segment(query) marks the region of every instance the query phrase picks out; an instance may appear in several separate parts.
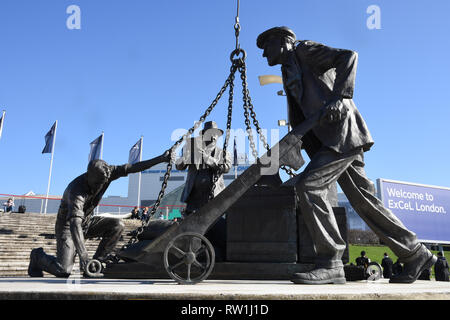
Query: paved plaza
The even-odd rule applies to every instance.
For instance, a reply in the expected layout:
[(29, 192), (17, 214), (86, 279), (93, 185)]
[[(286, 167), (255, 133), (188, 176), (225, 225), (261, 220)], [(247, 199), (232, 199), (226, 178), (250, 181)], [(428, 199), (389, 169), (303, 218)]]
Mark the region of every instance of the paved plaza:
[(372, 282), (365, 281), (349, 282), (343, 285), (295, 285), (288, 281), (224, 280), (207, 280), (195, 285), (180, 285), (170, 280), (157, 280), (143, 279), (139, 280), (109, 279), (86, 279), (72, 276), (68, 279), (49, 278), (0, 278), (0, 299), (54, 299), (69, 300), (78, 299), (121, 300), (138, 299), (161, 300), (318, 300), (410, 300), (414, 299), (423, 300), (435, 300), (450, 299), (450, 282), (418, 281), (412, 284), (389, 284), (387, 278)]

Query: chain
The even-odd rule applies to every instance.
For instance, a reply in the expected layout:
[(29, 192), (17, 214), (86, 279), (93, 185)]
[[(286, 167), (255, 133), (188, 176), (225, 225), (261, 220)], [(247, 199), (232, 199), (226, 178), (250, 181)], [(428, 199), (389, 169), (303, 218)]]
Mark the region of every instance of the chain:
[(242, 81), (243, 103), (245, 120), (244, 121), (246, 126), (246, 130), (248, 134), (248, 139), (252, 154), (254, 156), (255, 160), (258, 159), (258, 154), (256, 150), (256, 148), (250, 123), (248, 108), (249, 110), (248, 101), (246, 98), (247, 86), (245, 67), (245, 63), (239, 67), (240, 76)]
[(258, 121), (256, 118), (256, 114), (252, 103), (251, 100), (247, 83), (246, 67), (245, 63), (241, 69), (241, 77), (243, 81), (243, 95), (244, 103), (247, 107), (247, 112), (246, 119), (248, 119), (248, 110), (250, 110), (250, 115), (253, 120), (253, 124), (255, 127), (260, 139), (263, 144), (264, 147), (268, 152), (270, 148), (264, 135), (262, 131)]
[[(170, 152), (175, 152), (179, 145), (189, 137), (198, 128), (199, 128), (215, 107), (229, 86), (229, 96), (226, 134), (223, 149), (223, 159), (225, 162), (231, 127), (235, 74), (238, 69), (242, 82), (243, 104), (246, 129), (252, 153), (255, 159), (259, 159), (252, 131), (250, 117), (252, 119), (260, 140), (267, 151), (271, 149), (269, 146), (256, 117), (256, 113), (250, 97), (247, 80), (245, 59), (246, 55), (244, 50), (238, 49), (232, 52), (231, 56), (232, 66), (230, 69), (230, 74), (214, 100), (197, 122), (171, 147)], [(170, 177), (173, 165), (170, 161), (167, 166), (166, 172), (164, 176), (162, 186), (157, 199), (154, 204), (149, 215), (150, 217), (154, 215), (159, 207), (167, 186), (168, 181)], [(150, 220), (142, 221), (142, 225), (138, 228), (129, 241), (130, 244), (137, 242), (137, 238), (148, 224)], [(220, 176), (220, 169), (213, 174), (212, 183), (212, 188), (208, 199), (213, 199), (216, 184)], [(296, 174), (284, 165), (280, 167), (292, 177)], [(240, 52), (243, 54), (242, 58), (232, 58), (235, 56), (239, 56)]]
[(233, 100), (234, 96), (234, 84), (235, 74), (237, 70), (237, 67), (234, 63), (231, 68), (232, 77), (232, 81), (231, 81), (229, 90), (228, 111), (227, 117), (226, 134), (225, 139), (223, 147), (223, 157), (225, 160), (226, 154), (226, 148), (227, 150), (230, 135), (232, 119)]
[[(246, 128), (249, 135), (249, 141), (253, 156), (257, 159), (258, 158), (250, 124), (249, 114), (248, 112), (250, 109), (250, 116), (252, 119), (260, 140), (267, 151), (271, 150), (269, 145), (268, 145), (266, 137), (263, 133), (258, 121), (256, 117), (256, 112), (254, 111), (254, 107), (251, 101), (250, 94), (248, 89), (246, 71), (246, 66), (244, 62), (239, 70), (241, 74), (241, 78), (243, 82), (243, 88), (244, 112)], [(280, 168), (286, 172), (291, 178), (297, 175), (291, 170), (284, 165), (283, 164)]]
[[(199, 120), (195, 122), (194, 126), (189, 129), (170, 149), (171, 153), (175, 151), (181, 143), (191, 136), (196, 129), (200, 127), (215, 107), (228, 87), (233, 84), (235, 71), (232, 67), (230, 74), (222, 87), (211, 104), (206, 110)], [(167, 184), (170, 177), (173, 164), (169, 161), (166, 171), (164, 175), (162, 186), (157, 198), (150, 212), (149, 217), (153, 216), (156, 212), (160, 205), (162, 199), (165, 193), (165, 189), (167, 188)], [(142, 225), (134, 232), (128, 243), (128, 245), (132, 244), (137, 242), (139, 236), (144, 230), (148, 226), (150, 219), (142, 220)]]
[(229, 87), (228, 111), (227, 116), (227, 121), (225, 138), (222, 151), (222, 158), (223, 164), (219, 164), (219, 168), (214, 172), (212, 179), (212, 186), (211, 191), (209, 196), (209, 200), (213, 199), (217, 182), (220, 176), (221, 172), (221, 165), (223, 167), (226, 160), (226, 156), (230, 134), (231, 129), (232, 117), (233, 102), (234, 90), (234, 84), (235, 74), (237, 70), (237, 63), (233, 63), (230, 69), (230, 73), (231, 77)]
[[(237, 13), (234, 26), (236, 42), (235, 50), (231, 53), (230, 58), (232, 65), (230, 69), (230, 73), (224, 84), (209, 107), (205, 111), (198, 121), (170, 148), (171, 155), (175, 152), (178, 147), (200, 127), (215, 107), (229, 85), (228, 112), (226, 134), (223, 149), (223, 161), (226, 161), (226, 155), (231, 127), (235, 74), (238, 69), (242, 80), (245, 123), (250, 145), (254, 157), (257, 161), (258, 157), (250, 123), (250, 116), (256, 129), (260, 139), (266, 149), (270, 149), (265, 136), (262, 132), (253, 107), (248, 89), (245, 60), (246, 56), (246, 52), (240, 48), (239, 40), (239, 36), (241, 28), (239, 20), (239, 14), (240, 0), (237, 0)], [(148, 217), (151, 217), (154, 215), (159, 207), (165, 192), (171, 173), (173, 165), (171, 160), (167, 165), (162, 184), (161, 189)], [(127, 245), (136, 243), (139, 236), (149, 224), (150, 218), (142, 221), (142, 225), (134, 232)], [(213, 199), (216, 184), (220, 176), (220, 168), (213, 176), (213, 182), (209, 199)], [(291, 177), (295, 174), (289, 169), (284, 166), (280, 167), (287, 172)], [(115, 257), (116, 263), (119, 259)], [(121, 249), (126, 249), (126, 245)], [(242, 57), (238, 56), (242, 53)]]

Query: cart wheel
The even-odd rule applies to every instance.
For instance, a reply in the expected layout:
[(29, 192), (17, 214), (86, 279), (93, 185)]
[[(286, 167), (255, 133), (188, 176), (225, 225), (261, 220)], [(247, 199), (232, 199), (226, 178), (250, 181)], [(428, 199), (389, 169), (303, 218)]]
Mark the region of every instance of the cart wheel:
[(370, 262), (366, 270), (367, 281), (368, 280), (375, 281), (379, 280), (382, 276), (382, 269), (380, 265), (376, 262)]
[(170, 277), (180, 284), (195, 284), (204, 280), (209, 276), (214, 266), (215, 258), (215, 251), (208, 239), (198, 233), (188, 232), (177, 236), (169, 242), (164, 252), (164, 266)]
[(103, 269), (102, 263), (99, 260), (95, 259), (91, 259), (87, 264), (84, 273), (87, 277), (91, 278), (95, 278), (101, 276)]

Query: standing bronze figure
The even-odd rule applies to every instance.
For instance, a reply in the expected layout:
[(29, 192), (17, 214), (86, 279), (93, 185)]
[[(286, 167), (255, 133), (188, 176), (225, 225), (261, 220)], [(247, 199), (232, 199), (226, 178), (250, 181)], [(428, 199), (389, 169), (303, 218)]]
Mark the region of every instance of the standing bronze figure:
[(303, 172), (287, 183), (296, 185), (300, 207), (308, 229), (312, 237), (317, 256), (314, 271), (294, 274), (292, 278), (293, 283), (310, 284), (345, 283), (345, 276), (341, 258), (346, 245), (340, 234), (328, 196), (329, 188), (337, 181), (353, 207), (361, 217), (386, 245), (398, 256), (405, 266), (402, 274), (391, 276), (390, 283), (413, 283), (423, 271), (431, 267), (437, 259), (425, 246), (418, 242), (416, 235), (405, 227), (398, 218), (375, 197), (375, 189), (373, 183), (368, 179), (364, 170), (364, 152), (368, 151), (374, 143), (365, 122), (356, 107), (352, 99), (354, 90), (358, 54), (352, 50), (335, 49), (313, 41), (297, 41), (294, 32), (286, 27), (274, 27), (260, 34), (257, 39), (257, 46), (264, 50), (263, 57), (266, 57), (270, 66), (281, 65), (282, 76), (289, 107), (289, 121), (293, 129), (313, 115), (323, 110), (319, 124), (303, 137), (303, 146), (311, 160)]
[(104, 160), (93, 160), (88, 164), (87, 172), (74, 179), (68, 186), (64, 192), (58, 212), (55, 227), (55, 232), (57, 244), (57, 253), (56, 257), (48, 255), (40, 247), (31, 251), (28, 271), (29, 277), (43, 277), (43, 270), (57, 277), (69, 277), (72, 271), (77, 252), (80, 259), (80, 269), (85, 272), (89, 257), (84, 243), (85, 239), (101, 237), (102, 239), (93, 258), (103, 262), (107, 260), (109, 255), (115, 248), (122, 234), (124, 227), (123, 222), (119, 219), (112, 218), (92, 217), (93, 212), (112, 181), (129, 174), (143, 171), (159, 163), (171, 161), (173, 154), (167, 151), (162, 155), (146, 161), (118, 166), (108, 165)]
[(201, 135), (189, 141), (183, 149), (183, 154), (178, 160), (176, 166), (177, 170), (184, 170), (188, 167), (188, 173), (185, 186), (181, 197), (181, 201), (186, 203), (185, 215), (188, 215), (196, 211), (208, 202), (211, 196), (215, 196), (225, 188), (223, 174), (229, 172), (231, 165), (231, 157), (227, 151), (224, 159), (223, 154), (223, 150), (217, 146), (217, 139), (224, 134), (214, 121), (207, 121), (204, 125)]

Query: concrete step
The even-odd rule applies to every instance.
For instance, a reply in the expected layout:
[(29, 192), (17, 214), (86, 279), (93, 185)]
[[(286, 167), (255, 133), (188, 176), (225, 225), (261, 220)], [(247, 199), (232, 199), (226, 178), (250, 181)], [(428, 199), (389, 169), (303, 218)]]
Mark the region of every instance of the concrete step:
[[(7, 253), (12, 252), (18, 252), (39, 247), (54, 248), (56, 249), (56, 242), (50, 242), (52, 243), (36, 241), (38, 242), (23, 244), (20, 245), (16, 243), (17, 244), (9, 245), (8, 247), (2, 246), (1, 252)], [(98, 242), (90, 242), (85, 244), (85, 247), (88, 249), (97, 247), (100, 241), (96, 241)], [(123, 241), (118, 243), (120, 247), (121, 246), (129, 242)]]
[[(52, 252), (56, 252), (56, 246), (42, 246), (40, 247), (34, 247), (24, 248), (23, 250), (19, 250), (13, 251), (15, 250), (8, 251), (4, 251), (0, 252), (0, 257), (12, 257), (25, 256), (29, 255), (32, 249), (39, 248), (43, 248), (46, 253)], [(96, 251), (98, 246), (94, 246), (88, 246), (86, 247), (87, 251)], [(121, 246), (118, 246), (117, 249), (121, 249)]]

